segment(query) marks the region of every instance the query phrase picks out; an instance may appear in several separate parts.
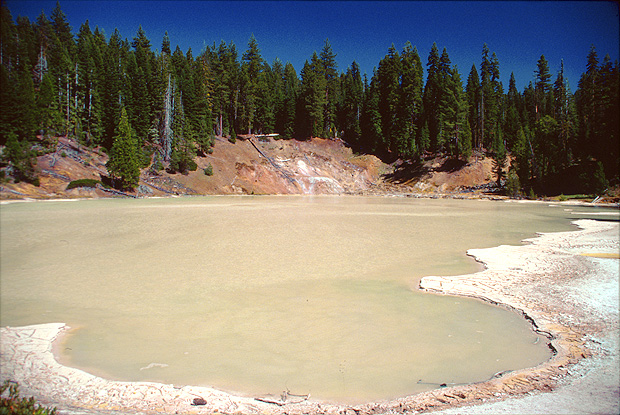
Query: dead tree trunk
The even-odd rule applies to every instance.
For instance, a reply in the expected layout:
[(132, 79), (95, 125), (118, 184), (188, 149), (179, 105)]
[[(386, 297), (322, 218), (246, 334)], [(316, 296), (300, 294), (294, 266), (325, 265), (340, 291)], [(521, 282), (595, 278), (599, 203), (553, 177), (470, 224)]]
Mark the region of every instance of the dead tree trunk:
[(168, 76), (168, 83), (166, 91), (164, 98), (164, 123), (163, 152), (164, 150), (163, 158), (165, 162), (168, 162), (170, 159), (172, 143), (172, 131), (171, 127), (172, 123), (173, 97), (173, 91), (171, 77), (171, 73)]

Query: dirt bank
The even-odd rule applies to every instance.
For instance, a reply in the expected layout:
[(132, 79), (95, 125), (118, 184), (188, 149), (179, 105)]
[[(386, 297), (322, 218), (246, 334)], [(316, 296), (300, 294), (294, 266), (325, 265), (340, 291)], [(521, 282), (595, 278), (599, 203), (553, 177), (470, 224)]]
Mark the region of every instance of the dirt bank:
[[(471, 296), (502, 304), (524, 314), (531, 319), (541, 333), (546, 333), (556, 353), (553, 359), (537, 367), (498, 375), (489, 381), (471, 385), (450, 387), (389, 401), (374, 402), (353, 407), (337, 405), (289, 395), (253, 397), (240, 397), (204, 387), (178, 386), (144, 382), (136, 383), (109, 381), (57, 363), (52, 352), (52, 343), (68, 329), (63, 323), (14, 328), (1, 328), (1, 380), (10, 379), (20, 382), (24, 394), (34, 396), (44, 403), (57, 406), (65, 413), (104, 413), (108, 411), (152, 413), (328, 413), (332, 414), (411, 413), (459, 407), (456, 412), (500, 412), (488, 403), (495, 402), (509, 412), (549, 413), (554, 404), (578, 413), (618, 413), (618, 397), (618, 259), (613, 257), (619, 250), (618, 222), (577, 221), (584, 230), (541, 235), (522, 246), (504, 246), (482, 250), (472, 250), (468, 253), (486, 264), (487, 269), (476, 274), (457, 277), (426, 277), (421, 282), (422, 288), (440, 293)], [(194, 398), (204, 398), (206, 405), (192, 405)], [(582, 255), (603, 253), (603, 257)], [(521, 405), (513, 412), (510, 405)], [(469, 408), (462, 405), (483, 404)]]
[[(195, 158), (198, 170), (184, 174), (172, 174), (165, 171), (154, 172), (147, 168), (142, 170), (138, 187), (132, 192), (119, 193), (100, 185), (94, 188), (86, 187), (67, 189), (67, 185), (72, 181), (80, 179), (100, 180), (107, 177), (106, 163), (109, 157), (99, 148), (93, 149), (78, 145), (75, 140), (59, 137), (54, 152), (37, 157), (36, 171), (40, 179), (40, 186), (24, 183), (13, 183), (6, 181), (0, 187), (0, 198), (5, 199), (50, 199), (64, 198), (137, 197), (187, 195), (240, 194), (354, 194), (363, 193), (381, 182), (381, 176), (388, 167), (375, 157), (367, 155), (356, 155), (340, 141), (315, 138), (303, 141), (291, 140), (276, 140), (262, 141), (253, 136), (233, 142), (217, 137), (211, 154)], [(204, 171), (210, 165), (214, 174), (208, 177)]]
[[(93, 198), (112, 197), (155, 197), (185, 195), (270, 194), (329, 194), (392, 195), (434, 198), (442, 197), (459, 198), (502, 198), (501, 189), (496, 186), (496, 177), (491, 159), (477, 153), (465, 161), (438, 155), (426, 154), (424, 159), (415, 163), (399, 160), (389, 165), (372, 155), (357, 155), (341, 141), (316, 138), (304, 141), (267, 139), (248, 136), (233, 143), (217, 136), (212, 153), (196, 158), (197, 170), (186, 174), (172, 174), (165, 171), (153, 172), (149, 167), (142, 170), (138, 187), (131, 192), (119, 192), (99, 184), (95, 187), (82, 187), (66, 189), (70, 182), (81, 179), (101, 180), (107, 177), (106, 164), (109, 158), (101, 148), (90, 148), (80, 145), (73, 139), (57, 136), (54, 151), (38, 157), (35, 168), (40, 181), (39, 187), (26, 183), (14, 183), (10, 177), (0, 181), (0, 200)], [(598, 201), (616, 203), (620, 200), (620, 189), (615, 189)], [(204, 169), (210, 166), (214, 175), (207, 176)]]

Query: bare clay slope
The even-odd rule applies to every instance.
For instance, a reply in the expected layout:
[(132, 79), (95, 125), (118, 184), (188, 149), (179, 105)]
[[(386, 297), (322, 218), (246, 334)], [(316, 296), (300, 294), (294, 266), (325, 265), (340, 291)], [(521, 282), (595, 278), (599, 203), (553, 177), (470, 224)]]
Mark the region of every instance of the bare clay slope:
[[(243, 136), (234, 143), (220, 137), (216, 138), (212, 153), (195, 159), (199, 169), (188, 174), (155, 172), (147, 168), (142, 171), (139, 185), (134, 191), (122, 193), (99, 185), (94, 188), (83, 187), (67, 190), (67, 185), (72, 181), (80, 179), (100, 180), (108, 175), (105, 165), (109, 157), (99, 148), (93, 149), (78, 145), (75, 140), (58, 137), (55, 151), (38, 157), (36, 169), (40, 179), (40, 186), (23, 183), (4, 182), (0, 186), (0, 198), (5, 199), (35, 198), (34, 199), (130, 196), (139, 197), (181, 195), (246, 194), (395, 194), (434, 197), (454, 196), (483, 197), (488, 185), (496, 180), (490, 159), (473, 157), (467, 162), (429, 155), (423, 163), (412, 164), (400, 161), (388, 166), (372, 155), (355, 155), (342, 141), (317, 138), (305, 141), (289, 140), (276, 140), (262, 141), (253, 136)], [(204, 169), (212, 167), (213, 175), (207, 176)]]
[[(385, 167), (375, 156), (354, 156), (352, 152), (340, 142), (316, 138), (307, 141), (281, 140), (260, 141), (253, 137), (248, 137), (233, 144), (223, 139), (216, 140), (213, 153), (197, 160), (199, 168), (186, 176), (176, 175), (175, 179), (202, 194), (335, 194), (363, 192), (380, 181), (379, 171)], [(213, 168), (214, 175), (205, 179), (203, 169), (210, 164)]]
[[(67, 190), (67, 185), (72, 181), (80, 179), (100, 180), (107, 176), (106, 164), (108, 157), (103, 151), (80, 146), (73, 140), (62, 137), (57, 139), (56, 151), (37, 157), (36, 170), (40, 179), (40, 187), (25, 183), (1, 183), (0, 188), (0, 198), (5, 199), (33, 198), (37, 199), (127, 196), (205, 195), (216, 194), (325, 194), (362, 193), (381, 182), (380, 174), (388, 167), (374, 156), (356, 156), (342, 142), (316, 138), (307, 141), (285, 140), (260, 141), (253, 137), (238, 140), (234, 144), (223, 138), (217, 138), (212, 154), (196, 158), (198, 169), (187, 174), (160, 172), (153, 172), (149, 169), (142, 170), (139, 187), (132, 192), (120, 193), (100, 185), (95, 188), (84, 187)], [(203, 170), (211, 164), (213, 175), (208, 177)]]

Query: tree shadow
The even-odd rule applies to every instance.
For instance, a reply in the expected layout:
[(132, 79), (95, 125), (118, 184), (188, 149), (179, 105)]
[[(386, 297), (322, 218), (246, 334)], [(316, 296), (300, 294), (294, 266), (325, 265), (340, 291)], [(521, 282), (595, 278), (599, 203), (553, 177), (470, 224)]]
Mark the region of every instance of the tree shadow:
[(444, 159), (440, 166), (433, 168), (425, 165), (423, 160), (412, 160), (398, 161), (395, 163), (393, 172), (385, 174), (383, 177), (386, 182), (400, 184), (416, 179), (420, 179), (425, 175), (432, 172), (444, 172), (451, 173), (461, 169), (467, 165), (467, 161), (454, 157)]
[(426, 174), (431, 171), (431, 170), (418, 160), (413, 161), (409, 160), (405, 161), (398, 161), (394, 166), (393, 172), (384, 174), (383, 178), (385, 182), (396, 184), (402, 184), (415, 179), (419, 179)]
[(441, 166), (433, 170), (440, 172), (446, 172), (451, 173), (457, 171), (461, 169), (467, 165), (467, 161), (456, 157), (452, 157), (447, 159), (443, 162)]

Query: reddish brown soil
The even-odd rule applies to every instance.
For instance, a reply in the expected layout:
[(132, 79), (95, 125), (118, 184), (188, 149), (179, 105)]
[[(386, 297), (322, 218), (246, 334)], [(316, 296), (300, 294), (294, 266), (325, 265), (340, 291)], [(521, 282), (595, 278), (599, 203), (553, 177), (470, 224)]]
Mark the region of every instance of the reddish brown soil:
[[(233, 144), (224, 138), (217, 137), (212, 153), (195, 159), (199, 169), (187, 174), (152, 173), (148, 168), (142, 171), (139, 186), (132, 192), (121, 193), (105, 187), (65, 189), (71, 181), (82, 179), (100, 180), (107, 176), (106, 163), (109, 157), (100, 149), (91, 149), (79, 145), (73, 140), (62, 137), (57, 138), (56, 151), (37, 158), (36, 170), (40, 179), (40, 186), (24, 183), (14, 183), (10, 177), (0, 182), (0, 199), (19, 199), (90, 198), (124, 196), (144, 197), (153, 196), (233, 194), (349, 194), (372, 195), (394, 194), (420, 197), (502, 197), (495, 186), (496, 178), (492, 159), (476, 154), (465, 161), (429, 154), (423, 162), (414, 163), (401, 161), (388, 165), (372, 155), (356, 155), (340, 141), (317, 138), (305, 141), (289, 140), (276, 140), (262, 141), (253, 136), (243, 136)], [(208, 177), (203, 170), (211, 164), (213, 175)]]
[[(388, 167), (374, 156), (355, 156), (351, 150), (338, 141), (315, 138), (306, 141), (286, 140), (271, 140), (263, 143), (252, 136), (251, 141), (239, 139), (234, 144), (223, 138), (217, 138), (212, 153), (195, 159), (199, 169), (187, 174), (152, 173), (147, 169), (142, 171), (139, 188), (125, 195), (136, 196), (160, 196), (180, 194), (196, 195), (225, 194), (249, 194), (360, 193), (381, 182), (380, 174)], [(40, 186), (24, 183), (14, 183), (9, 179), (0, 185), (0, 196), (4, 199), (34, 198), (38, 199), (61, 198), (107, 197), (123, 195), (100, 187), (94, 188), (79, 188), (67, 190), (67, 186), (72, 180), (85, 179), (100, 180), (107, 175), (105, 164), (109, 158), (103, 151), (80, 146), (73, 140), (59, 137), (55, 152), (38, 157), (36, 167), (40, 180)], [(203, 171), (208, 165), (212, 165), (213, 175), (208, 177)]]

